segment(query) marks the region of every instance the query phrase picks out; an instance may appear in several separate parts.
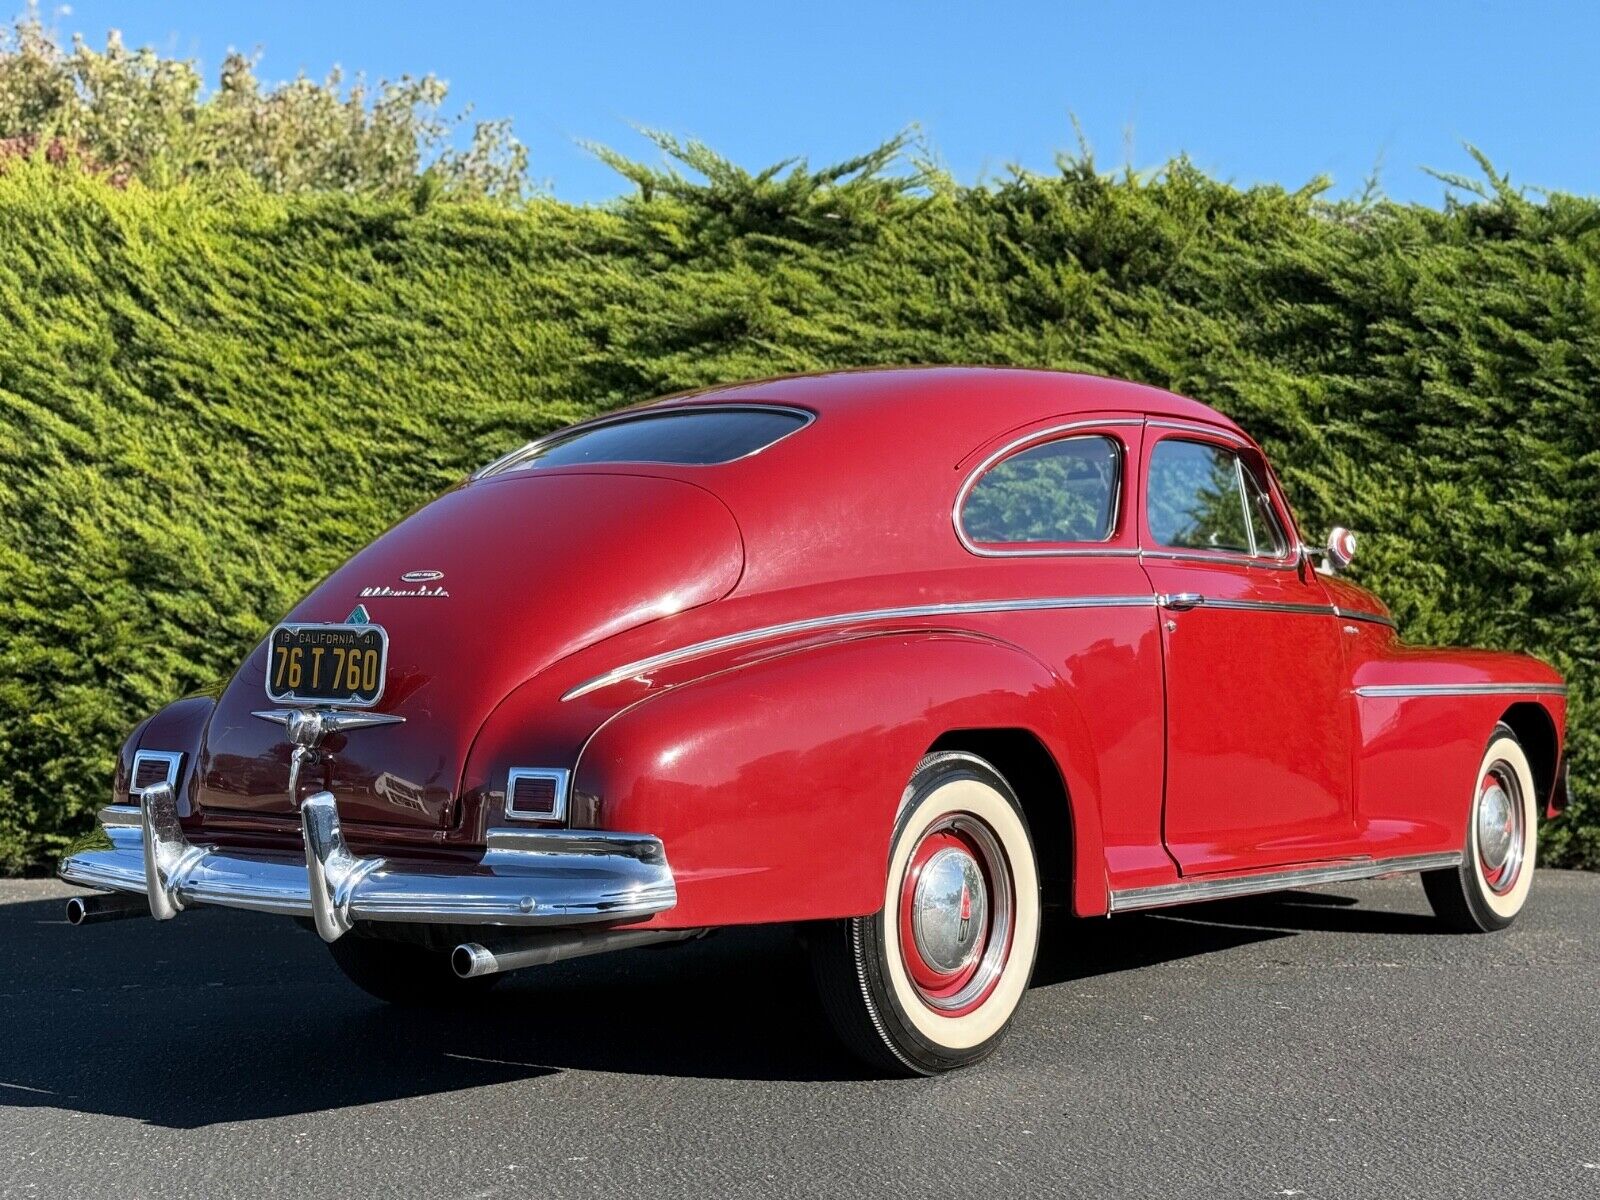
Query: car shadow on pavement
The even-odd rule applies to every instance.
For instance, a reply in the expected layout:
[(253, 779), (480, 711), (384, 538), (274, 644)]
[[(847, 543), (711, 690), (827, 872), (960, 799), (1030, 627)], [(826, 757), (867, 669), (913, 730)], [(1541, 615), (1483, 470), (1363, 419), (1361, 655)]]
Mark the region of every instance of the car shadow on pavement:
[(1440, 934), (1446, 929), (1429, 915), (1360, 906), (1356, 897), (1322, 891), (1287, 891), (1238, 899), (1217, 901), (1101, 919), (1047, 920), (1032, 986), (1043, 987), (1294, 936), (1309, 932), (1355, 933), (1411, 936)]
[[(165, 924), (139, 919), (73, 929), (64, 922), (60, 899), (0, 905), (0, 1107), (46, 1106), (122, 1116), (165, 1127), (186, 1128), (307, 1113), (530, 1080), (568, 1069), (647, 1075), (825, 1082), (863, 1079), (863, 1070), (836, 1043), (816, 1004), (802, 948), (789, 928), (732, 929), (695, 943), (572, 961), (513, 975), (480, 1001), (456, 1011), (397, 1010), (371, 1000), (344, 980), (315, 936), (280, 918), (204, 909)], [(1181, 921), (1158, 914), (1048, 923), (1034, 986), (1117, 972), (1323, 929), (1417, 932), (1410, 915), (1351, 909), (1353, 902), (1318, 892), (1192, 907)]]

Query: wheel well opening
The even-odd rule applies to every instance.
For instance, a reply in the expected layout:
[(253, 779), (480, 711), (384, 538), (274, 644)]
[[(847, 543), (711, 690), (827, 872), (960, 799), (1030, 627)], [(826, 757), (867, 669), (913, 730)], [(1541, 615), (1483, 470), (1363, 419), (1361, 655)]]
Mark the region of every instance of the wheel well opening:
[(1559, 749), (1554, 722), (1543, 706), (1533, 702), (1520, 702), (1511, 706), (1499, 719), (1513, 731), (1527, 756), (1542, 809), (1551, 801), (1555, 788)]
[(1034, 734), (1021, 728), (953, 730), (944, 734), (929, 748), (929, 753), (949, 751), (968, 752), (986, 760), (1008, 781), (1022, 805), (1034, 843), (1044, 905), (1071, 910), (1072, 834), (1069, 801), (1061, 774), (1052, 756)]

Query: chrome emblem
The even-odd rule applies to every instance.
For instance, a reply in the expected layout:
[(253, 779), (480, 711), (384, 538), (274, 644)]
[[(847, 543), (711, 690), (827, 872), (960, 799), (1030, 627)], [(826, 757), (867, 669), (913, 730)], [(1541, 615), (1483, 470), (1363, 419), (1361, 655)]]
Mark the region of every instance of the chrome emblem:
[(425, 569), (406, 572), (400, 576), (401, 581), (407, 583), (424, 583), (433, 582), (443, 578), (445, 572), (438, 570)]
[(406, 718), (396, 715), (326, 708), (318, 709), (295, 708), (253, 711), (252, 716), (284, 726), (289, 740), (294, 748), (291, 755), (287, 790), (292, 806), (299, 810), (299, 778), (303, 767), (321, 762), (321, 743), (327, 735), (362, 728), (402, 723)]

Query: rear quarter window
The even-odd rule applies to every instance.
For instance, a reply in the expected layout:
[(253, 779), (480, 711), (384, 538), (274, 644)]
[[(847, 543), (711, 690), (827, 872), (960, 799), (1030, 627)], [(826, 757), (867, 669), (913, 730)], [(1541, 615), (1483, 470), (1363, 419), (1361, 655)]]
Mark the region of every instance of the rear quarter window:
[(1106, 541), (1112, 534), (1120, 476), (1121, 455), (1116, 444), (1108, 437), (1097, 435), (1065, 438), (1027, 448), (995, 464), (979, 478), (960, 507), (961, 529), (972, 542), (992, 544), (1056, 544)]

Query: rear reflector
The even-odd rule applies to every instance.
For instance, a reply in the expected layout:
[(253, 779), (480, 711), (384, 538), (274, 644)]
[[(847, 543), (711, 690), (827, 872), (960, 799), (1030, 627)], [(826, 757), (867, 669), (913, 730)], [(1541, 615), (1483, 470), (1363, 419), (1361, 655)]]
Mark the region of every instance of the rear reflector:
[(505, 814), (510, 819), (547, 822), (561, 821), (565, 818), (568, 771), (555, 769), (518, 769), (509, 772)]

